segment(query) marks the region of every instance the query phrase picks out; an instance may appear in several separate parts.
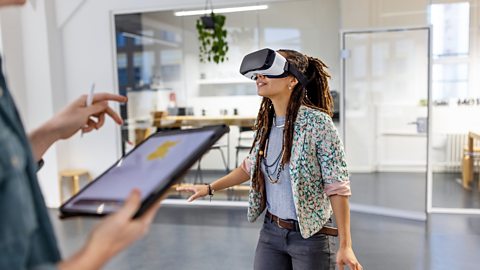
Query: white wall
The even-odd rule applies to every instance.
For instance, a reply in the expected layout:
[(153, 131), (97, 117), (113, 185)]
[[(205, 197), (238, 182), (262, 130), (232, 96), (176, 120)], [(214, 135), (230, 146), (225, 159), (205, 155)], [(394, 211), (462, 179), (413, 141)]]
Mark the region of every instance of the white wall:
[[(37, 1), (36, 7), (29, 4), (22, 8), (11, 8), (2, 14), (2, 22), (4, 50), (7, 72), (11, 89), (19, 105), (27, 131), (39, 125), (53, 115), (54, 101), (53, 86), (51, 80), (51, 70), (49, 49), (50, 43), (48, 39), (46, 13), (44, 1)], [(39, 173), (40, 185), (47, 194), (46, 199), (48, 205), (58, 205), (58, 189), (56, 185), (58, 168), (57, 163), (56, 148), (52, 147), (45, 155), (48, 165)]]
[(427, 7), (431, 0), (404, 0), (400, 1), (396, 0), (341, 0), (341, 6), (342, 28), (350, 30), (354, 29), (377, 28), (408, 27), (406, 26), (425, 26), (427, 23)]
[(2, 52), (3, 66), (5, 67), (4, 71), (6, 74), (6, 78), (13, 96), (15, 98), (17, 106), (21, 112), (25, 112), (27, 109), (27, 102), (25, 85), (25, 81), (23, 78), (24, 73), (23, 44), (23, 34), (21, 20), (22, 20), (21, 15), (22, 10), (19, 8), (6, 8), (0, 11), (0, 24), (2, 27), (2, 43), (3, 48)]

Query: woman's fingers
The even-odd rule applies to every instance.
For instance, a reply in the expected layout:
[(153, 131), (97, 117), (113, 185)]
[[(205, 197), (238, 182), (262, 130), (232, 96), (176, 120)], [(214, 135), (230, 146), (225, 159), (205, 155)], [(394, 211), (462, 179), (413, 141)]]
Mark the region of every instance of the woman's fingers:
[(82, 128), (82, 131), (85, 133), (87, 133), (95, 129), (96, 127), (96, 122), (89, 118), (87, 121), (86, 125)]
[(190, 202), (191, 202), (199, 198), (200, 196), (201, 195), (197, 192), (195, 193), (191, 196), (189, 197), (187, 201)]
[(193, 186), (184, 186), (182, 187), (177, 187), (176, 190), (179, 191), (184, 191), (195, 192), (197, 191), (195, 187)]
[(93, 103), (95, 103), (105, 101), (113, 101), (122, 102), (127, 102), (127, 97), (119, 95), (108, 93), (97, 93), (99, 94), (95, 94), (93, 98)]
[(121, 125), (123, 122), (122, 118), (111, 108), (107, 106), (106, 110), (105, 111), (117, 124)]
[(131, 219), (136, 212), (140, 206), (141, 202), (141, 198), (139, 190), (135, 189), (129, 194), (129, 195), (125, 202), (124, 206), (115, 214), (125, 220), (127, 220)]
[(181, 186), (176, 188), (177, 191), (185, 191), (194, 193), (194, 194), (190, 196), (187, 200), (189, 202), (191, 202), (201, 197), (203, 197), (202, 196), (198, 187), (194, 186)]
[(97, 117), (102, 114), (108, 114), (117, 124), (121, 124), (124, 122), (123, 121), (119, 115), (113, 109), (109, 107), (107, 102), (98, 102), (89, 107), (89, 111), (88, 112), (90, 116), (97, 116)]
[(102, 113), (95, 117), (99, 120), (96, 121), (95, 128), (97, 129), (101, 128), (104, 124), (105, 120), (105, 114)]

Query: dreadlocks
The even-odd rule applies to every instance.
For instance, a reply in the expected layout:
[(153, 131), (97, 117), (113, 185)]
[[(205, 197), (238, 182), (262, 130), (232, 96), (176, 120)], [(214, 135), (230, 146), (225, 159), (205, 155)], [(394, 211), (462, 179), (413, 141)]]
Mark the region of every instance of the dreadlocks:
[[(294, 124), (300, 107), (303, 105), (320, 110), (331, 116), (333, 115), (333, 100), (329, 88), (327, 79), (331, 76), (326, 72), (327, 67), (322, 61), (316, 58), (307, 56), (293, 50), (279, 50), (278, 52), (284, 56), (290, 64), (292, 64), (308, 78), (308, 82), (306, 87), (297, 82), (291, 96), (287, 107), (282, 152), (283, 150), (282, 166), (290, 161), (294, 128)], [(257, 132), (251, 150), (257, 142), (260, 150), (257, 156), (255, 170), (252, 181), (252, 186), (255, 190), (265, 194), (265, 185), (263, 175), (260, 168), (264, 152), (266, 142), (269, 135), (275, 113), (272, 102), (269, 98), (263, 97), (258, 115), (256, 124), (254, 128)], [(262, 209), (266, 200), (262, 200), (263, 202)]]

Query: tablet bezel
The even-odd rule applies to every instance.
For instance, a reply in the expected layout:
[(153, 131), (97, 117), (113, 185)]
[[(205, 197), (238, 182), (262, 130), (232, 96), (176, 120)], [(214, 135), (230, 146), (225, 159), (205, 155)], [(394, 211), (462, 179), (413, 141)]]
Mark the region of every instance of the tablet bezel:
[(185, 158), (184, 162), (174, 170), (171, 177), (168, 181), (167, 185), (159, 185), (164, 187), (163, 188), (159, 187), (155, 189), (144, 199), (143, 199), (140, 207), (134, 216), (134, 218), (141, 216), (146, 210), (176, 182), (181, 179), (194, 164), (198, 160), (210, 149), (210, 147), (224, 135), (229, 132), (229, 127), (226, 125), (217, 125), (213, 126), (209, 126), (198, 128), (161, 131), (154, 133), (133, 148), (130, 152), (123, 156), (115, 162), (99, 176), (94, 179), (83, 188), (60, 206), (60, 218), (65, 218), (77, 216), (104, 216), (111, 213), (103, 213), (85, 212), (66, 208), (67, 205), (85, 190), (94, 183), (99, 180), (122, 160), (135, 151), (144, 143), (153, 137), (162, 136), (168, 136), (178, 134), (201, 132), (207, 130), (213, 130), (214, 132), (210, 139), (204, 143), (191, 155)]

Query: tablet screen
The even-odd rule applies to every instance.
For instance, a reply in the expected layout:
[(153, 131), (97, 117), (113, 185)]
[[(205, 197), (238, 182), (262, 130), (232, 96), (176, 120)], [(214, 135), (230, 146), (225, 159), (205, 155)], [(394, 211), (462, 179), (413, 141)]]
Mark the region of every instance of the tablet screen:
[(163, 135), (159, 133), (150, 137), (124, 157), (118, 161), (108, 170), (65, 204), (62, 208), (62, 210), (85, 212), (89, 213), (104, 214), (113, 212), (121, 206), (128, 195), (135, 188), (140, 189), (142, 196), (142, 201), (154, 192), (165, 189), (176, 179), (172, 179), (180, 170), (186, 170), (192, 165), (194, 161), (186, 167), (185, 162), (191, 157), (200, 154), (197, 152), (205, 152), (213, 142), (211, 138), (215, 136), (215, 130), (204, 129), (196, 132), (183, 132)]

